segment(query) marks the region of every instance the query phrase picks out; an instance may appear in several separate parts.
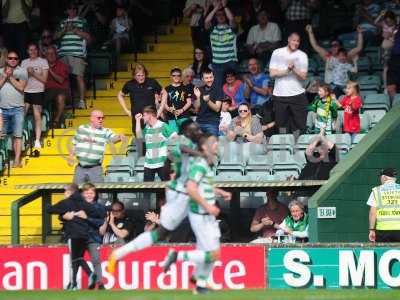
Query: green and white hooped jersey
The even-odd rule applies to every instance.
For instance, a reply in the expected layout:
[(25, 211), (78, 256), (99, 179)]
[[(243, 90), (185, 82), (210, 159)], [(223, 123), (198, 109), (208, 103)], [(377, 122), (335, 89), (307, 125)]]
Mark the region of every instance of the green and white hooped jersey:
[(182, 153), (180, 148), (182, 145), (194, 150), (196, 146), (192, 141), (185, 136), (181, 135), (178, 139), (176, 144), (172, 150), (171, 154), (173, 158), (173, 166), (175, 173), (175, 179), (170, 181), (168, 184), (168, 187), (173, 190), (183, 193), (186, 193), (185, 185), (188, 179), (189, 171), (189, 163), (191, 157), (187, 154)]
[[(202, 197), (210, 204), (215, 204), (214, 181), (215, 172), (214, 168), (210, 166), (204, 158), (200, 157), (190, 159), (189, 175), (188, 179), (197, 183), (199, 188), (199, 192)], [(196, 202), (191, 198), (189, 204), (191, 212), (201, 214), (207, 214), (203, 207)]]

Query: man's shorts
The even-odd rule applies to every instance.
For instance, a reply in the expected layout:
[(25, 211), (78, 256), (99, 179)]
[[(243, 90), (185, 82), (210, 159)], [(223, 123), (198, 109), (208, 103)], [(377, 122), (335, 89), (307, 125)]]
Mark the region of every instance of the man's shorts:
[(172, 231), (176, 229), (187, 216), (188, 214), (189, 198), (187, 194), (177, 192), (168, 188), (166, 191), (166, 202), (161, 208), (160, 219), (160, 223), (166, 230)]
[(189, 212), (189, 219), (191, 226), (196, 238), (196, 249), (204, 251), (217, 251), (220, 247), (220, 240), (221, 234), (218, 221), (214, 216), (210, 215), (205, 215)]
[(22, 136), (24, 120), (24, 107), (13, 107), (15, 108), (2, 109), (3, 127), (3, 133), (7, 135), (13, 134), (12, 135), (17, 138), (21, 138)]
[(27, 93), (26, 91), (24, 99), (26, 103), (33, 105), (38, 105), (43, 106), (44, 104), (44, 94), (43, 92), (37, 93)]
[(70, 69), (70, 73), (77, 76), (84, 76), (85, 70), (87, 64), (85, 60), (83, 58), (72, 56), (63, 56), (61, 59), (65, 64), (69, 66)]
[(66, 89), (50, 88), (51, 89), (46, 89), (44, 95), (44, 100), (46, 104), (51, 103), (53, 103), (58, 95), (64, 95), (66, 99), (66, 100), (70, 99), (70, 91)]

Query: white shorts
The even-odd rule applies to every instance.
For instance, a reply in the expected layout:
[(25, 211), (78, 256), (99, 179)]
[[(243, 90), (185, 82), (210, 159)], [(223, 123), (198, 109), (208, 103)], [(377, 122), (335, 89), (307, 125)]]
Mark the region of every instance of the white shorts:
[(204, 251), (214, 251), (220, 249), (220, 239), (221, 235), (218, 221), (214, 216), (210, 215), (203, 215), (189, 212), (189, 219), (191, 226), (196, 238), (196, 249)]
[(189, 199), (187, 194), (180, 193), (173, 190), (167, 189), (166, 192), (166, 203), (161, 207), (160, 220), (160, 224), (166, 229), (170, 231), (175, 230), (188, 215)]

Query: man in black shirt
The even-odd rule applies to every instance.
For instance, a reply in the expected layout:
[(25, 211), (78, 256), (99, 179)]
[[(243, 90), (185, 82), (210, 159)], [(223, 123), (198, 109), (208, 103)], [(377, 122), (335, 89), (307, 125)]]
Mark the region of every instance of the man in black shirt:
[(210, 70), (205, 70), (203, 73), (203, 82), (205, 83), (204, 87), (199, 88), (195, 88), (194, 91), (196, 98), (194, 106), (198, 113), (196, 121), (199, 125), (200, 129), (205, 133), (209, 133), (215, 136), (218, 136), (219, 130), (220, 113), (222, 102), (220, 98), (219, 100), (220, 95), (219, 90), (215, 87), (214, 82), (214, 73)]
[(166, 87), (162, 94), (162, 100), (161, 111), (165, 114), (165, 118), (169, 125), (172, 130), (179, 132), (180, 126), (183, 122), (189, 118), (189, 110), (192, 103), (191, 98), (186, 87), (183, 85), (181, 80), (182, 76), (182, 72), (179, 68), (175, 68), (170, 71), (171, 79), (171, 84)]
[[(160, 85), (156, 80), (147, 77), (147, 71), (145, 67), (141, 64), (137, 64), (133, 70), (133, 74), (134, 78), (130, 81), (126, 82), (122, 89), (118, 94), (118, 99), (121, 106), (127, 115), (132, 118), (132, 126), (133, 134), (135, 131), (135, 124), (136, 122), (134, 116), (139, 113), (142, 113), (145, 106), (150, 106), (157, 107), (161, 99), (160, 97), (161, 89), (162, 89)], [(131, 111), (127, 108), (124, 97), (125, 95), (129, 95), (131, 104)], [(144, 128), (144, 123), (142, 123), (142, 128)]]

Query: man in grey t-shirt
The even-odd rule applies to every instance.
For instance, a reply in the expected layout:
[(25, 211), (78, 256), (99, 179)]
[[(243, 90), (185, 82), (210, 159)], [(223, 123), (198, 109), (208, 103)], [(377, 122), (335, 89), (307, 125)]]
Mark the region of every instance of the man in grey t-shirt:
[(21, 158), (22, 134), (24, 118), (24, 91), (28, 78), (28, 74), (26, 70), (18, 66), (19, 60), (18, 54), (12, 50), (8, 54), (5, 67), (0, 69), (0, 108), (2, 111), (3, 123), (3, 134), (13, 134), (14, 138), (13, 146), (15, 155), (14, 163), (14, 167), (21, 167)]

